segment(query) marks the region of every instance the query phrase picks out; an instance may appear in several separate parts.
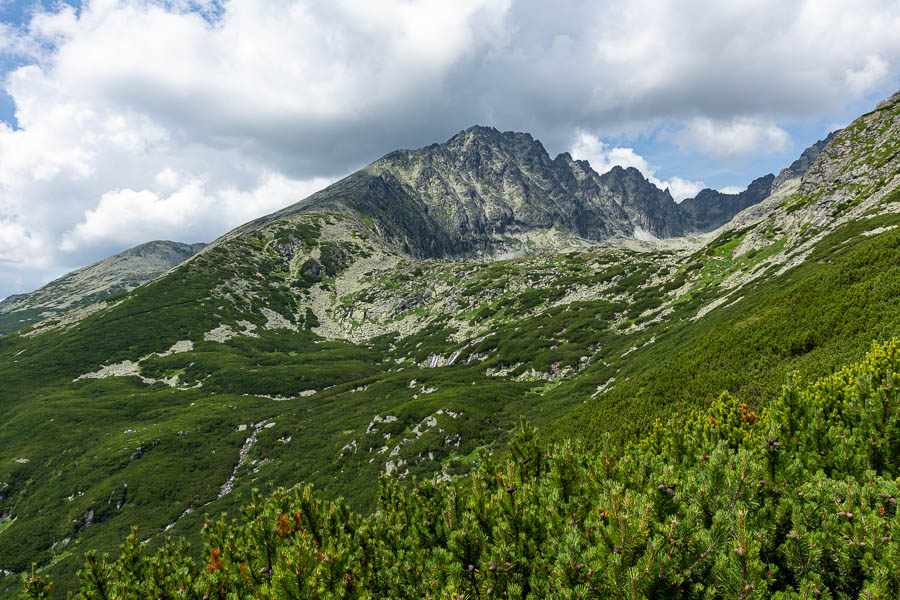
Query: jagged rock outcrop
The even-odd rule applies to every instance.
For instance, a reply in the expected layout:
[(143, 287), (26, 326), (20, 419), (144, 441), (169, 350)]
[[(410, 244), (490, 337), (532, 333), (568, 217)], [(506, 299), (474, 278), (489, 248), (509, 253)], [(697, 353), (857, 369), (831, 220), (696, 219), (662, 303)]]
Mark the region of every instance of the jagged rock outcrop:
[[(252, 229), (290, 214), (322, 210), (349, 212), (367, 221), (383, 240), (405, 253), (419, 257), (463, 257), (501, 255), (524, 248), (524, 236), (537, 230), (557, 230), (562, 234), (597, 242), (619, 237), (675, 237), (714, 229), (751, 203), (762, 199), (767, 191), (765, 182), (737, 195), (709, 194), (688, 204), (692, 208), (685, 212), (666, 190), (660, 190), (634, 168), (615, 167), (601, 176), (585, 161), (575, 160), (566, 152), (552, 159), (539, 141), (526, 133), (502, 132), (490, 127), (476, 126), (463, 131), (442, 144), (435, 144), (416, 150), (398, 150), (299, 203), (248, 225)], [(709, 212), (704, 203), (712, 202)]]
[(586, 162), (573, 160), (566, 154), (552, 160), (541, 144), (528, 134), (498, 131), (488, 127), (473, 127), (458, 134), (443, 144), (436, 144), (417, 150), (398, 150), (293, 207), (300, 211), (349, 208), (374, 220), (383, 237), (414, 256), (433, 257), (459, 257), (504, 252), (517, 245), (513, 237), (537, 229), (560, 228), (579, 237), (597, 241), (618, 236), (630, 236), (634, 229), (619, 197), (608, 188)]
[(760, 202), (769, 196), (773, 188), (774, 175), (770, 174), (753, 180), (743, 192), (730, 194), (711, 189), (704, 189), (693, 198), (686, 199), (678, 207), (683, 220), (684, 233), (701, 233), (714, 230), (731, 220), (735, 215), (743, 210)]
[(634, 167), (623, 168), (617, 165), (600, 177), (600, 181), (618, 198), (622, 198), (622, 206), (632, 224), (657, 237), (678, 237), (690, 232), (691, 228), (687, 226), (679, 206), (675, 202), (668, 190), (661, 190), (649, 181)]
[(900, 152), (900, 126), (896, 117), (900, 114), (900, 91), (878, 105), (876, 109), (856, 120), (853, 124), (831, 136), (830, 142), (823, 147), (804, 175), (798, 193), (823, 206), (842, 202), (854, 197), (866, 196), (878, 192), (890, 184), (897, 175), (895, 162)]
[(788, 167), (781, 171), (772, 184), (772, 190), (777, 189), (785, 182), (791, 179), (805, 175), (808, 170), (824, 149), (841, 130), (836, 130), (829, 133), (825, 139), (818, 141), (805, 149), (801, 156)]

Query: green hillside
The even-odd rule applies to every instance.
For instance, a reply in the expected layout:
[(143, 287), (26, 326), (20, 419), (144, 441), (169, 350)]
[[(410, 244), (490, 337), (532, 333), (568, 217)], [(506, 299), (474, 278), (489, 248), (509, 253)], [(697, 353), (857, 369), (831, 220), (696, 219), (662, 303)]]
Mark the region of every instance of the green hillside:
[[(442, 511), (452, 494), (474, 494), (484, 473), (487, 498), (499, 508), (526, 495), (503, 495), (510, 482), (529, 491), (521, 511), (552, 515), (560, 485), (503, 458), (522, 416), (541, 429), (543, 438), (579, 465), (577, 479), (586, 486), (598, 469), (590, 455), (614, 456), (633, 466), (614, 479), (654, 504), (654, 478), (671, 471), (684, 481), (701, 476), (696, 463), (666, 463), (672, 436), (654, 436), (654, 425), (681, 417), (697, 420), (726, 391), (731, 414), (741, 405), (761, 419), (744, 445), (729, 437), (730, 451), (694, 437), (683, 442), (727, 465), (745, 459), (748, 470), (766, 467), (755, 453), (764, 434), (787, 445), (773, 402), (793, 374), (809, 382), (861, 360), (873, 341), (900, 337), (900, 161), (895, 150), (900, 128), (900, 94), (831, 138), (805, 174), (782, 178), (770, 195), (712, 234), (650, 242), (586, 240), (558, 226), (501, 234), (485, 229), (481, 242), (518, 250), (513, 258), (424, 256), (425, 239), (411, 244), (416, 223), (388, 228), (390, 190), (416, 180), (417, 161), (386, 159), (293, 207), (239, 228), (201, 250), (165, 276), (84, 310), (60, 313), (0, 341), (0, 598), (16, 597), (30, 571), (54, 581), (54, 599), (80, 586), (76, 573), (87, 552), (114, 552), (133, 529), (145, 557), (177, 538), (188, 540), (199, 577), (191, 586), (202, 597), (212, 587), (274, 585), (275, 564), (253, 568), (244, 584), (239, 562), (218, 536), (241, 534), (216, 528), (202, 532), (206, 519), (247, 514), (252, 531), (291, 544), (326, 544), (309, 529), (340, 521), (371, 532), (374, 547), (348, 546), (353, 595), (484, 595), (486, 579), (442, 570), (433, 589), (416, 588), (410, 575), (379, 570), (416, 548), (427, 566), (468, 545), (450, 537), (398, 541), (389, 534), (394, 502), (414, 503), (415, 480)], [(701, 585), (734, 580), (730, 555), (711, 551), (693, 568), (698, 547), (725, 539), (714, 518), (699, 528), (688, 504), (655, 515), (659, 529), (676, 513), (692, 546), (669, 551), (668, 582), (641, 594), (701, 596)], [(851, 593), (834, 582), (834, 571), (858, 566), (824, 565), (801, 575), (781, 550), (783, 529), (763, 540), (752, 568), (759, 594), (824, 584), (834, 597)], [(565, 536), (565, 519), (532, 527), (507, 570), (504, 591), (521, 594), (529, 577), (519, 567), (552, 538), (553, 552), (590, 546), (594, 561), (613, 560), (596, 544)], [(259, 528), (283, 498), (275, 491), (300, 484), (311, 494), (304, 539)], [(787, 486), (768, 504), (735, 495), (764, 527), (792, 518)], [(819, 485), (818, 470), (808, 460), (784, 486)], [(833, 477), (861, 487), (869, 479), (856, 459)], [(456, 191), (479, 187), (466, 170), (438, 174)], [(485, 145), (478, 146), (499, 170), (520, 152)], [(569, 585), (592, 585), (562, 563), (541, 562)], [(644, 554), (628, 554), (627, 571), (640, 580)], [(541, 192), (527, 186), (548, 169), (516, 180), (525, 197)], [(853, 597), (876, 580), (854, 571)], [(537, 596), (549, 595), (553, 577), (529, 583)], [(229, 566), (204, 571), (212, 547)], [(896, 473), (874, 469), (886, 491)], [(328, 544), (349, 544), (335, 528)], [(394, 183), (376, 186), (373, 168)], [(840, 425), (867, 431), (868, 420)], [(485, 520), (481, 532), (507, 526)], [(441, 244), (456, 247), (449, 227)], [(150, 571), (116, 577), (143, 579)], [(581, 511), (596, 496), (581, 496)], [(536, 460), (548, 474), (558, 467)], [(877, 556), (871, 566), (890, 566)], [(888, 435), (887, 456), (896, 454)], [(347, 506), (327, 503), (342, 496)]]
[[(156, 548), (166, 537), (159, 535), (170, 522), (197, 544), (204, 513), (234, 512), (251, 498), (249, 491), (308, 481), (322, 497), (345, 496), (360, 511), (372, 506), (386, 462), (403, 460), (408, 479), (463, 473), (511, 430), (524, 413), (559, 437), (582, 436), (593, 446), (603, 430), (613, 432), (615, 441), (628, 441), (658, 416), (703, 406), (725, 389), (755, 407), (771, 397), (792, 370), (821, 375), (862, 354), (870, 341), (900, 334), (900, 263), (900, 231), (856, 237), (828, 259), (812, 261), (756, 287), (759, 302), (748, 299), (676, 326), (681, 314), (634, 333), (614, 333), (610, 323), (628, 307), (599, 299), (528, 315), (533, 289), (496, 301), (511, 308), (493, 310), (494, 334), (470, 350), (490, 355), (486, 361), (431, 369), (417, 365), (439, 350), (448, 356), (457, 347), (445, 345), (448, 333), (435, 325), (399, 342), (379, 337), (366, 346), (322, 339), (310, 333), (261, 329), (258, 338), (233, 338), (224, 344), (197, 339), (192, 351), (141, 361), (141, 376), (153, 379), (179, 374), (180, 387), (143, 382), (135, 376), (70, 381), (109, 355), (110, 363), (129, 354), (112, 355), (119, 320), (144, 318), (160, 349), (191, 332), (168, 332), (150, 305), (125, 303), (80, 324), (96, 343), (93, 347), (72, 332), (46, 332), (20, 353), (24, 342), (11, 338), (3, 342), (5, 388), (13, 392), (3, 403), (4, 486), (16, 517), (3, 533), (3, 568), (25, 571), (33, 560), (52, 564), (48, 571), (64, 586), (85, 549), (113, 549), (133, 526)], [(203, 304), (189, 301), (191, 288), (182, 278), (156, 283), (143, 292), (191, 314), (183, 319), (201, 332), (216, 323), (203, 324)], [(547, 381), (485, 375), (487, 369), (515, 365), (519, 371), (579, 368), (581, 356), (602, 345), (576, 376)], [(603, 256), (603, 252), (551, 258), (556, 272), (568, 273)], [(236, 473), (234, 492), (216, 499), (236, 465), (238, 452), (260, 423), (258, 437)], [(592, 399), (596, 386), (614, 375), (629, 380)], [(482, 267), (515, 275), (522, 260)], [(890, 216), (847, 227), (872, 229), (900, 219)], [(609, 273), (587, 269), (580, 277), (602, 279)], [(655, 336), (657, 340), (621, 358), (621, 354)], [(203, 274), (202, 259), (183, 268)], [(138, 346), (129, 356), (143, 356), (151, 348)], [(376, 423), (375, 415), (396, 417), (391, 423)], [(474, 276), (466, 290), (476, 290), (482, 281)], [(395, 360), (409, 352), (412, 356), (398, 366)], [(639, 274), (642, 262), (625, 267)], [(621, 259), (607, 268), (623, 268)]]
[[(834, 598), (896, 598), (900, 592), (900, 517), (897, 510), (900, 440), (900, 342), (874, 346), (864, 361), (816, 382), (787, 386), (757, 414), (725, 393), (710, 408), (658, 425), (633, 448), (619, 454), (604, 437), (599, 451), (588, 452), (579, 444), (543, 445), (526, 425), (514, 436), (505, 459), (489, 460), (469, 477), (448, 485), (416, 480), (410, 488), (382, 478), (377, 512), (363, 517), (345, 503), (316, 500), (309, 486), (276, 490), (267, 500), (255, 495), (236, 520), (223, 517), (205, 522), (202, 558), (195, 561), (183, 541), (171, 540), (156, 552), (146, 549), (133, 532), (116, 558), (89, 553), (80, 572), (80, 598), (479, 598)], [(27, 581), (25, 598), (47, 598), (52, 587), (44, 577), (32, 575)]]
[(30, 293), (14, 295), (0, 301), (0, 335), (9, 334), (62, 313), (81, 308), (88, 310), (93, 303), (131, 290), (164, 274), (204, 247), (204, 244), (188, 244), (166, 241), (152, 241), (135, 247), (67, 274)]

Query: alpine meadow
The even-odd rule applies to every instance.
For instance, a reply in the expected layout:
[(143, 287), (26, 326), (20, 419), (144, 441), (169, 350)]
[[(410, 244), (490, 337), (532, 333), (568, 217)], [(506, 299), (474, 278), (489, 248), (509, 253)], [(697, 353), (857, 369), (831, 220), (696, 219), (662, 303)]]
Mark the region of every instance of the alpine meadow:
[(793, 163), (733, 194), (708, 188), (680, 202), (634, 167), (615, 166), (604, 173), (564, 152), (553, 158), (533, 135), (473, 125), (440, 144), (393, 152), (294, 204), (240, 226), (206, 245), (159, 241), (143, 244), (0, 302), (0, 598), (161, 599), (315, 598), (883, 599), (900, 597), (900, 98), (900, 91), (808, 149)]

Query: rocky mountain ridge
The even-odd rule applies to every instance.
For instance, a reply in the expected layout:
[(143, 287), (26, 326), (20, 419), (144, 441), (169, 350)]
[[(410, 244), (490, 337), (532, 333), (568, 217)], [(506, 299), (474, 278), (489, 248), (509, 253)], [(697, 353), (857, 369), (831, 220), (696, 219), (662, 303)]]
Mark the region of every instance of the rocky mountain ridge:
[(527, 133), (501, 132), (491, 127), (473, 126), (446, 141), (419, 149), (394, 151), (356, 173), (298, 203), (250, 225), (255, 227), (293, 213), (317, 211), (354, 212), (373, 224), (381, 237), (400, 252), (419, 258), (461, 258), (522, 255), (541, 249), (525, 243), (528, 232), (551, 231), (596, 243), (615, 238), (651, 237), (666, 238), (706, 232), (719, 227), (741, 210), (769, 195), (773, 175), (756, 181), (744, 193), (732, 195), (707, 190), (699, 197), (678, 205), (667, 191), (658, 189), (636, 169), (616, 167), (600, 176), (585, 160), (574, 160), (567, 152), (551, 159), (540, 142)]
[(727, 223), (736, 215), (745, 209), (761, 202), (770, 195), (774, 187), (775, 175), (770, 174), (753, 180), (744, 191), (736, 194), (730, 194), (710, 189), (701, 190), (695, 197), (686, 199), (679, 204), (678, 208), (683, 218), (684, 226), (688, 233), (705, 233), (716, 229)]
[[(676, 204), (667, 190), (660, 190), (633, 167), (615, 167), (599, 176), (585, 160), (575, 160), (566, 152), (551, 160), (541, 143), (526, 133), (502, 132), (490, 127), (473, 126), (446, 141), (417, 150), (398, 150), (299, 203), (227, 234), (223, 239), (291, 213), (323, 210), (348, 210), (371, 225), (391, 250), (421, 258), (511, 257), (588, 245), (612, 239), (654, 240), (706, 233), (722, 226), (741, 211), (764, 200), (774, 188), (792, 177), (801, 177), (834, 134), (805, 150), (802, 156), (776, 178), (771, 174), (754, 180), (745, 191), (732, 195), (705, 188), (695, 197)], [(145, 244), (68, 274), (32, 293), (12, 296), (0, 303), (0, 335), (117, 293), (130, 290), (161, 275), (205, 246), (158, 241)]]
[(836, 130), (831, 132), (823, 139), (816, 142), (803, 151), (800, 157), (789, 166), (783, 169), (775, 179), (772, 185), (773, 190), (779, 187), (787, 180), (797, 177), (802, 177), (809, 169), (812, 164), (822, 151), (841, 130)]

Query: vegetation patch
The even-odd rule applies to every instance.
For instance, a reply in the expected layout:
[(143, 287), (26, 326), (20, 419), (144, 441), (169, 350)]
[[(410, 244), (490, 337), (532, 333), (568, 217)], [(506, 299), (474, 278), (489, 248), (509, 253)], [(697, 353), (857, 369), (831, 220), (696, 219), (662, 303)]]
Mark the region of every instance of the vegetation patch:
[[(875, 346), (864, 361), (813, 384), (789, 386), (760, 414), (724, 394), (707, 410), (657, 424), (653, 433), (621, 453), (605, 443), (597, 453), (569, 443), (545, 446), (527, 425), (520, 429), (502, 460), (489, 460), (470, 478), (450, 484), (419, 480), (411, 488), (383, 479), (378, 498), (379, 511), (364, 517), (342, 502), (316, 500), (309, 486), (275, 490), (267, 500), (255, 492), (238, 520), (216, 519), (205, 522), (201, 559), (194, 559), (184, 541), (170, 540), (156, 552), (148, 552), (132, 531), (115, 559), (89, 552), (80, 575), (82, 597), (192, 597), (219, 596), (289, 598), (308, 596), (363, 598), (515, 597), (708, 598), (896, 597), (900, 592), (900, 541), (896, 538), (900, 436), (900, 343)], [(25, 583), (25, 598), (47, 598), (53, 584), (34, 571)]]

